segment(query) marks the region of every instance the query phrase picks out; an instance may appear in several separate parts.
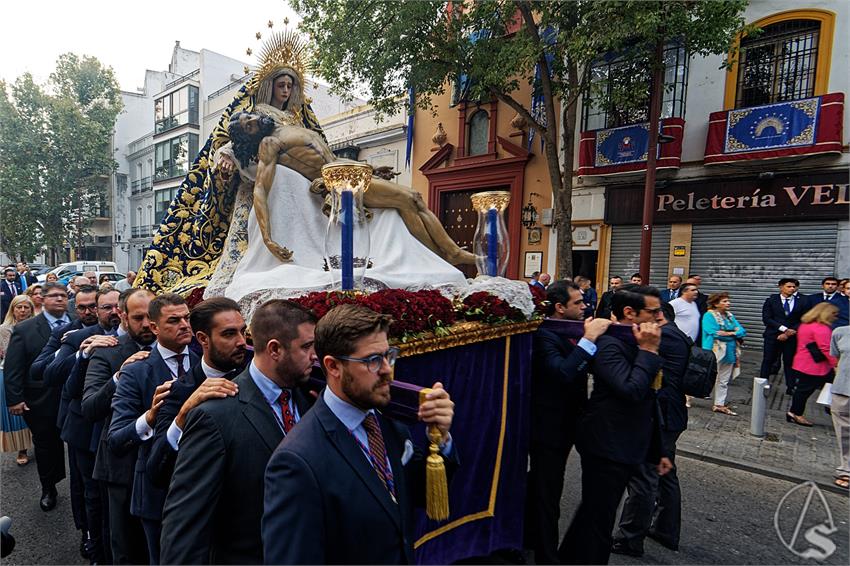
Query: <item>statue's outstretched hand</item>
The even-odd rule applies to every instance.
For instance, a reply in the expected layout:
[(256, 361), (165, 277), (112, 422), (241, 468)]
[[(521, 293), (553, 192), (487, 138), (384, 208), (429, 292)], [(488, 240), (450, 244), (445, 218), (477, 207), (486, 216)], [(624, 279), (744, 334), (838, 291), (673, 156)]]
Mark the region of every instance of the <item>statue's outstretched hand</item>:
[(230, 156), (226, 154), (221, 154), (219, 162), (218, 167), (221, 172), (226, 175), (232, 175), (236, 169), (236, 165), (234, 161)]

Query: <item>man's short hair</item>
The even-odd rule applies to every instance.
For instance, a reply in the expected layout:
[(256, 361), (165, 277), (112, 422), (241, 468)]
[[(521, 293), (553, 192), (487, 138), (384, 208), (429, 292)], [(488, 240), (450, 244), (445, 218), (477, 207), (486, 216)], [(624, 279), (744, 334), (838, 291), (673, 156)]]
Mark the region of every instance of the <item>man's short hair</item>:
[(681, 283), (682, 279), (683, 278), (679, 275), (674, 274), (669, 277), (668, 280), (674, 278), (678, 279)]
[(839, 284), (840, 283), (838, 279), (836, 277), (828, 276), (829, 277), (825, 277), (821, 282), (821, 285), (823, 285), (827, 282), (829, 281), (833, 281), (837, 284)]
[(97, 290), (96, 300), (99, 301), (100, 297), (110, 293), (117, 293), (119, 292), (115, 289), (110, 287), (110, 288), (99, 287)]
[(658, 289), (654, 287), (646, 285), (626, 284), (617, 289), (612, 298), (612, 313), (619, 319), (624, 317), (624, 308), (631, 307), (637, 312), (645, 308), (646, 305), (645, 296), (653, 296), (660, 299), (660, 293)]
[(236, 301), (226, 297), (214, 297), (203, 301), (195, 306), (192, 310), (190, 316), (190, 322), (193, 332), (202, 332), (210, 336), (213, 326), (213, 320), (216, 315), (223, 312), (235, 311), (242, 313)]
[(794, 278), (783, 278), (778, 281), (778, 286), (783, 286), (788, 283), (794, 283), (795, 286), (799, 287), (800, 285), (799, 280)]
[(661, 304), (661, 309), (667, 322), (671, 323), (675, 323), (675, 310), (669, 302)]
[(638, 272), (634, 272), (630, 277), (630, 278), (634, 278), (636, 277), (642, 279), (643, 279), (642, 274)]
[(253, 345), (256, 351), (264, 351), (271, 340), (278, 340), (286, 349), (299, 336), (298, 327), (304, 323), (316, 324), (317, 317), (308, 309), (292, 301), (280, 299), (273, 299), (262, 304), (254, 312), (250, 326)]
[(320, 320), (316, 327), (315, 336), (315, 351), (320, 362), (327, 356), (348, 356), (356, 350), (356, 343), (360, 338), (371, 335), (377, 332), (387, 332), (392, 321), (389, 315), (380, 314), (362, 305), (344, 304), (333, 308)]
[(570, 290), (580, 291), (579, 285), (571, 281), (560, 280), (552, 283), (546, 288), (546, 299), (548, 303), (546, 315), (551, 316), (555, 311), (555, 304), (567, 305), (569, 301)]
[(540, 274), (540, 272), (539, 271), (535, 271), (531, 274), (531, 278), (535, 278), (539, 276)]
[(680, 286), (679, 290), (679, 294), (680, 296), (691, 289), (691, 288), (698, 289), (698, 285), (691, 283), (685, 283)]
[(43, 296), (48, 296), (49, 292), (55, 289), (59, 289), (63, 291), (67, 296), (67, 289), (64, 284), (58, 282), (48, 282), (44, 284), (42, 288), (42, 292)]
[(155, 297), (149, 304), (148, 312), (149, 316), (152, 321), (158, 321), (161, 315), (163, 308), (167, 306), (175, 306), (186, 305), (186, 301), (181, 295), (174, 293), (165, 293)]
[(89, 284), (79, 286), (78, 291), (77, 289), (77, 294), (89, 293), (93, 293), (98, 294), (99, 287)]
[(4, 276), (9, 272), (13, 272), (11, 273), (16, 274), (16, 270), (13, 268), (11, 267), (7, 267), (3, 270)]
[(152, 296), (155, 294), (147, 289), (141, 288), (129, 288), (122, 292), (119, 296), (119, 300), (118, 304), (121, 311), (126, 313), (126, 304), (130, 297), (138, 293), (145, 293)]
[(612, 279), (618, 279), (622, 281), (623, 279), (623, 277), (618, 275), (613, 275), (609, 277), (609, 281)]

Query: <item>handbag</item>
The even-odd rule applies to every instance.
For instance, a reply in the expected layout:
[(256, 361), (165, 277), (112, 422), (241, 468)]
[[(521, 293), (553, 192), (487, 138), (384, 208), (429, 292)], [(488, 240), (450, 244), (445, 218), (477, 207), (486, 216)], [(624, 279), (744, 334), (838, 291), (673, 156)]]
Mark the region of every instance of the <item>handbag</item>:
[(826, 382), (823, 386), (819, 395), (815, 403), (828, 406), (832, 405), (831, 404), (831, 398), (832, 400), (831, 389), (832, 383)]
[(810, 354), (815, 363), (821, 363), (827, 361), (827, 358), (821, 350), (816, 342), (813, 341), (806, 344), (805, 347)]

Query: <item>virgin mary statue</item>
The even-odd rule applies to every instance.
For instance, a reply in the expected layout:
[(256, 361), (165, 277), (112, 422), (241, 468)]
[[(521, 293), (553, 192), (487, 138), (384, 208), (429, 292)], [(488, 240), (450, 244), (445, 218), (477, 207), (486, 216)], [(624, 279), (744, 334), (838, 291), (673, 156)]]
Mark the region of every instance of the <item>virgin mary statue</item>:
[[(137, 276), (137, 285), (159, 292), (168, 291), (187, 295), (204, 288), (204, 297), (224, 295), (241, 302), (247, 309), (269, 298), (297, 296), (307, 291), (331, 288), (332, 282), (324, 257), (324, 239), (328, 221), (322, 212), (324, 200), (318, 180), (321, 165), (335, 160), (316, 117), (303, 93), (306, 52), (295, 33), (279, 32), (266, 41), (260, 57), (260, 66), (231, 102), (192, 165), (160, 225)], [(404, 288), (465, 287), (466, 279), (452, 264), (474, 263), (474, 255), (457, 247), (415, 190), (375, 178), (364, 203), (370, 208), (371, 260), (365, 276), (367, 286)], [(239, 138), (247, 131), (261, 138), (272, 136), (279, 149), (275, 164), (258, 156), (258, 144)]]

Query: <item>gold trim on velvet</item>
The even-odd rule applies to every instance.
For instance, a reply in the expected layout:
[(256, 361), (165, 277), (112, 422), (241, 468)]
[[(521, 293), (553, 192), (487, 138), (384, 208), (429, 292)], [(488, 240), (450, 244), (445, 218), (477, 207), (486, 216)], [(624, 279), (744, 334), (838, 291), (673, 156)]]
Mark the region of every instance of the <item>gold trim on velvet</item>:
[(400, 349), (400, 356), (404, 357), (417, 355), (470, 344), (500, 338), (507, 336), (535, 331), (542, 322), (542, 319), (494, 326), (479, 322), (465, 322), (457, 323), (449, 327), (450, 335), (430, 338), (423, 338), (410, 342), (393, 344)]
[[(502, 402), (499, 438), (497, 452), (488, 505), (486, 510), (461, 517), (451, 522), (425, 534), (415, 542), (414, 549), (418, 548), (423, 544), (455, 528), (473, 521), (493, 517), (495, 510), (501, 467), (506, 429), (506, 424), (508, 397), (508, 386), (511, 339), (510, 335), (505, 335), (505, 344)], [(510, 334), (516, 334), (521, 332), (514, 332)]]

